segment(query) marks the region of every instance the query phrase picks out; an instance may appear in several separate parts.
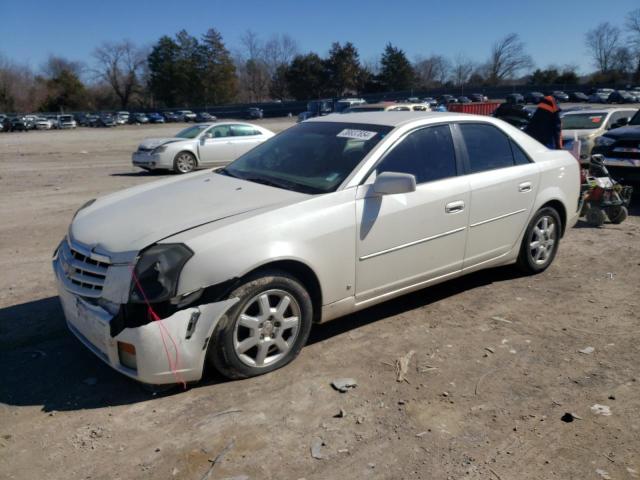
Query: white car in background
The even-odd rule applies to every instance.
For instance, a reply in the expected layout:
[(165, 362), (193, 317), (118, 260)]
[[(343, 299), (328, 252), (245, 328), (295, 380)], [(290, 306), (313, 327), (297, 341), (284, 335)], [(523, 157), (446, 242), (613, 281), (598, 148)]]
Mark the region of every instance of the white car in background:
[(221, 122), (213, 124), (198, 124), (187, 128), (179, 132), (175, 137), (148, 139), (142, 142), (132, 156), (132, 162), (134, 166), (147, 170), (162, 169), (172, 170), (177, 173), (188, 173), (199, 167), (226, 165), (257, 145), (272, 137), (274, 133), (267, 129), (254, 124), (235, 122)]
[(589, 163), (592, 150), (595, 144), (596, 139), (608, 131), (615, 128), (625, 126), (637, 111), (637, 109), (631, 108), (610, 108), (606, 109), (594, 109), (570, 111), (562, 115), (562, 126), (563, 148), (566, 150), (573, 150), (575, 141), (580, 141), (580, 159), (581, 163)]
[(43, 117), (37, 117), (35, 121), (35, 125), (36, 129), (41, 130), (49, 130), (53, 128), (53, 123), (50, 119)]
[(485, 268), (515, 263), (529, 275), (543, 271), (553, 262), (563, 233), (576, 223), (580, 184), (579, 165), (568, 151), (550, 150), (513, 126), (495, 118), (451, 113), (384, 112), (327, 115), (299, 123), (251, 150), (226, 167), (148, 183), (86, 203), (75, 215), (67, 234), (54, 253), (53, 264), (60, 298), (69, 328), (96, 355), (119, 372), (142, 382), (156, 384), (198, 381), (207, 362), (232, 379), (268, 373), (293, 361), (307, 340), (312, 324), (334, 319), (415, 290)]

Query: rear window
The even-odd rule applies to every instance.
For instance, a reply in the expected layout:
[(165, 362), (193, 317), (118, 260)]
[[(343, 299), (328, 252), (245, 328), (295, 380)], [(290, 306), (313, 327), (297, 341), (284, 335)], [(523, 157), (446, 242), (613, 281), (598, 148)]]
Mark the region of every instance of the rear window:
[(474, 173), (513, 166), (514, 161), (509, 138), (497, 128), (491, 125), (483, 124), (467, 124), (463, 123), (459, 125), (465, 142), (469, 163), (470, 173)]
[(578, 129), (595, 129), (600, 127), (604, 121), (607, 115), (606, 112), (599, 112), (597, 113), (566, 114), (562, 118), (562, 128), (567, 130)]

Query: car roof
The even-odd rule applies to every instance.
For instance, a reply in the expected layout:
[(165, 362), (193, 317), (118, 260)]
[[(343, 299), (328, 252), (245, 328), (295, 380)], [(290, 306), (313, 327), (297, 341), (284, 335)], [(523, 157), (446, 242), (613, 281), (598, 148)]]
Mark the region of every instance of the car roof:
[(457, 119), (460, 120), (477, 119), (491, 122), (490, 117), (449, 112), (400, 111), (355, 112), (341, 113), (312, 118), (304, 122), (327, 122), (348, 123), (369, 124), (396, 127), (422, 119), (426, 119), (435, 121), (442, 120), (453, 121)]
[(587, 114), (602, 114), (604, 115), (615, 112), (632, 110), (631, 111), (637, 110), (632, 107), (623, 108), (621, 107), (616, 107), (614, 108), (587, 109), (569, 111), (565, 112), (564, 115)]

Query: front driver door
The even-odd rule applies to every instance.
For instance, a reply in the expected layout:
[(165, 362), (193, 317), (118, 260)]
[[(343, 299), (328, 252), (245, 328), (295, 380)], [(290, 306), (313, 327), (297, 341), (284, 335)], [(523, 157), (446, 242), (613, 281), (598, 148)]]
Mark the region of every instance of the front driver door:
[(218, 125), (210, 128), (199, 137), (198, 150), (200, 163), (204, 165), (224, 165), (237, 158), (235, 145), (233, 139), (230, 125)]
[[(466, 177), (456, 175), (460, 171), (449, 125), (439, 125), (417, 129), (409, 133), (386, 154), (365, 183), (358, 188), (356, 207), (358, 228), (356, 270), (356, 302), (361, 304), (378, 297), (457, 272), (462, 269), (468, 219), (469, 187)], [(404, 194), (378, 196), (372, 192), (373, 176), (386, 171), (413, 174), (416, 178), (416, 191)]]

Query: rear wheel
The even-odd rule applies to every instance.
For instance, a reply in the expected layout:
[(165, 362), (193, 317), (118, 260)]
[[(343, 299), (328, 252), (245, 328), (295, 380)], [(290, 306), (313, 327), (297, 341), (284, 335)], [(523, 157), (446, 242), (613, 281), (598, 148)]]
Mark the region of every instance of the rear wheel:
[(181, 152), (176, 155), (174, 162), (174, 171), (181, 174), (189, 173), (193, 171), (197, 166), (197, 162), (195, 156), (189, 152)]
[(228, 378), (245, 378), (271, 372), (289, 363), (297, 356), (307, 340), (311, 328), (313, 309), (310, 295), (299, 281), (285, 272), (275, 271), (267, 271), (248, 278), (245, 283), (228, 296), (241, 299), (220, 321), (211, 339), (208, 356), (217, 370)]
[(614, 206), (608, 208), (606, 212), (607, 216), (608, 216), (610, 221), (615, 224), (619, 224), (623, 222), (628, 216), (628, 211), (627, 207), (623, 206)]
[(529, 223), (522, 242), (519, 256), (517, 262), (518, 267), (526, 273), (533, 274), (544, 271), (552, 262), (555, 257), (559, 244), (561, 229), (561, 221), (558, 213), (554, 208), (546, 207), (538, 211)]

